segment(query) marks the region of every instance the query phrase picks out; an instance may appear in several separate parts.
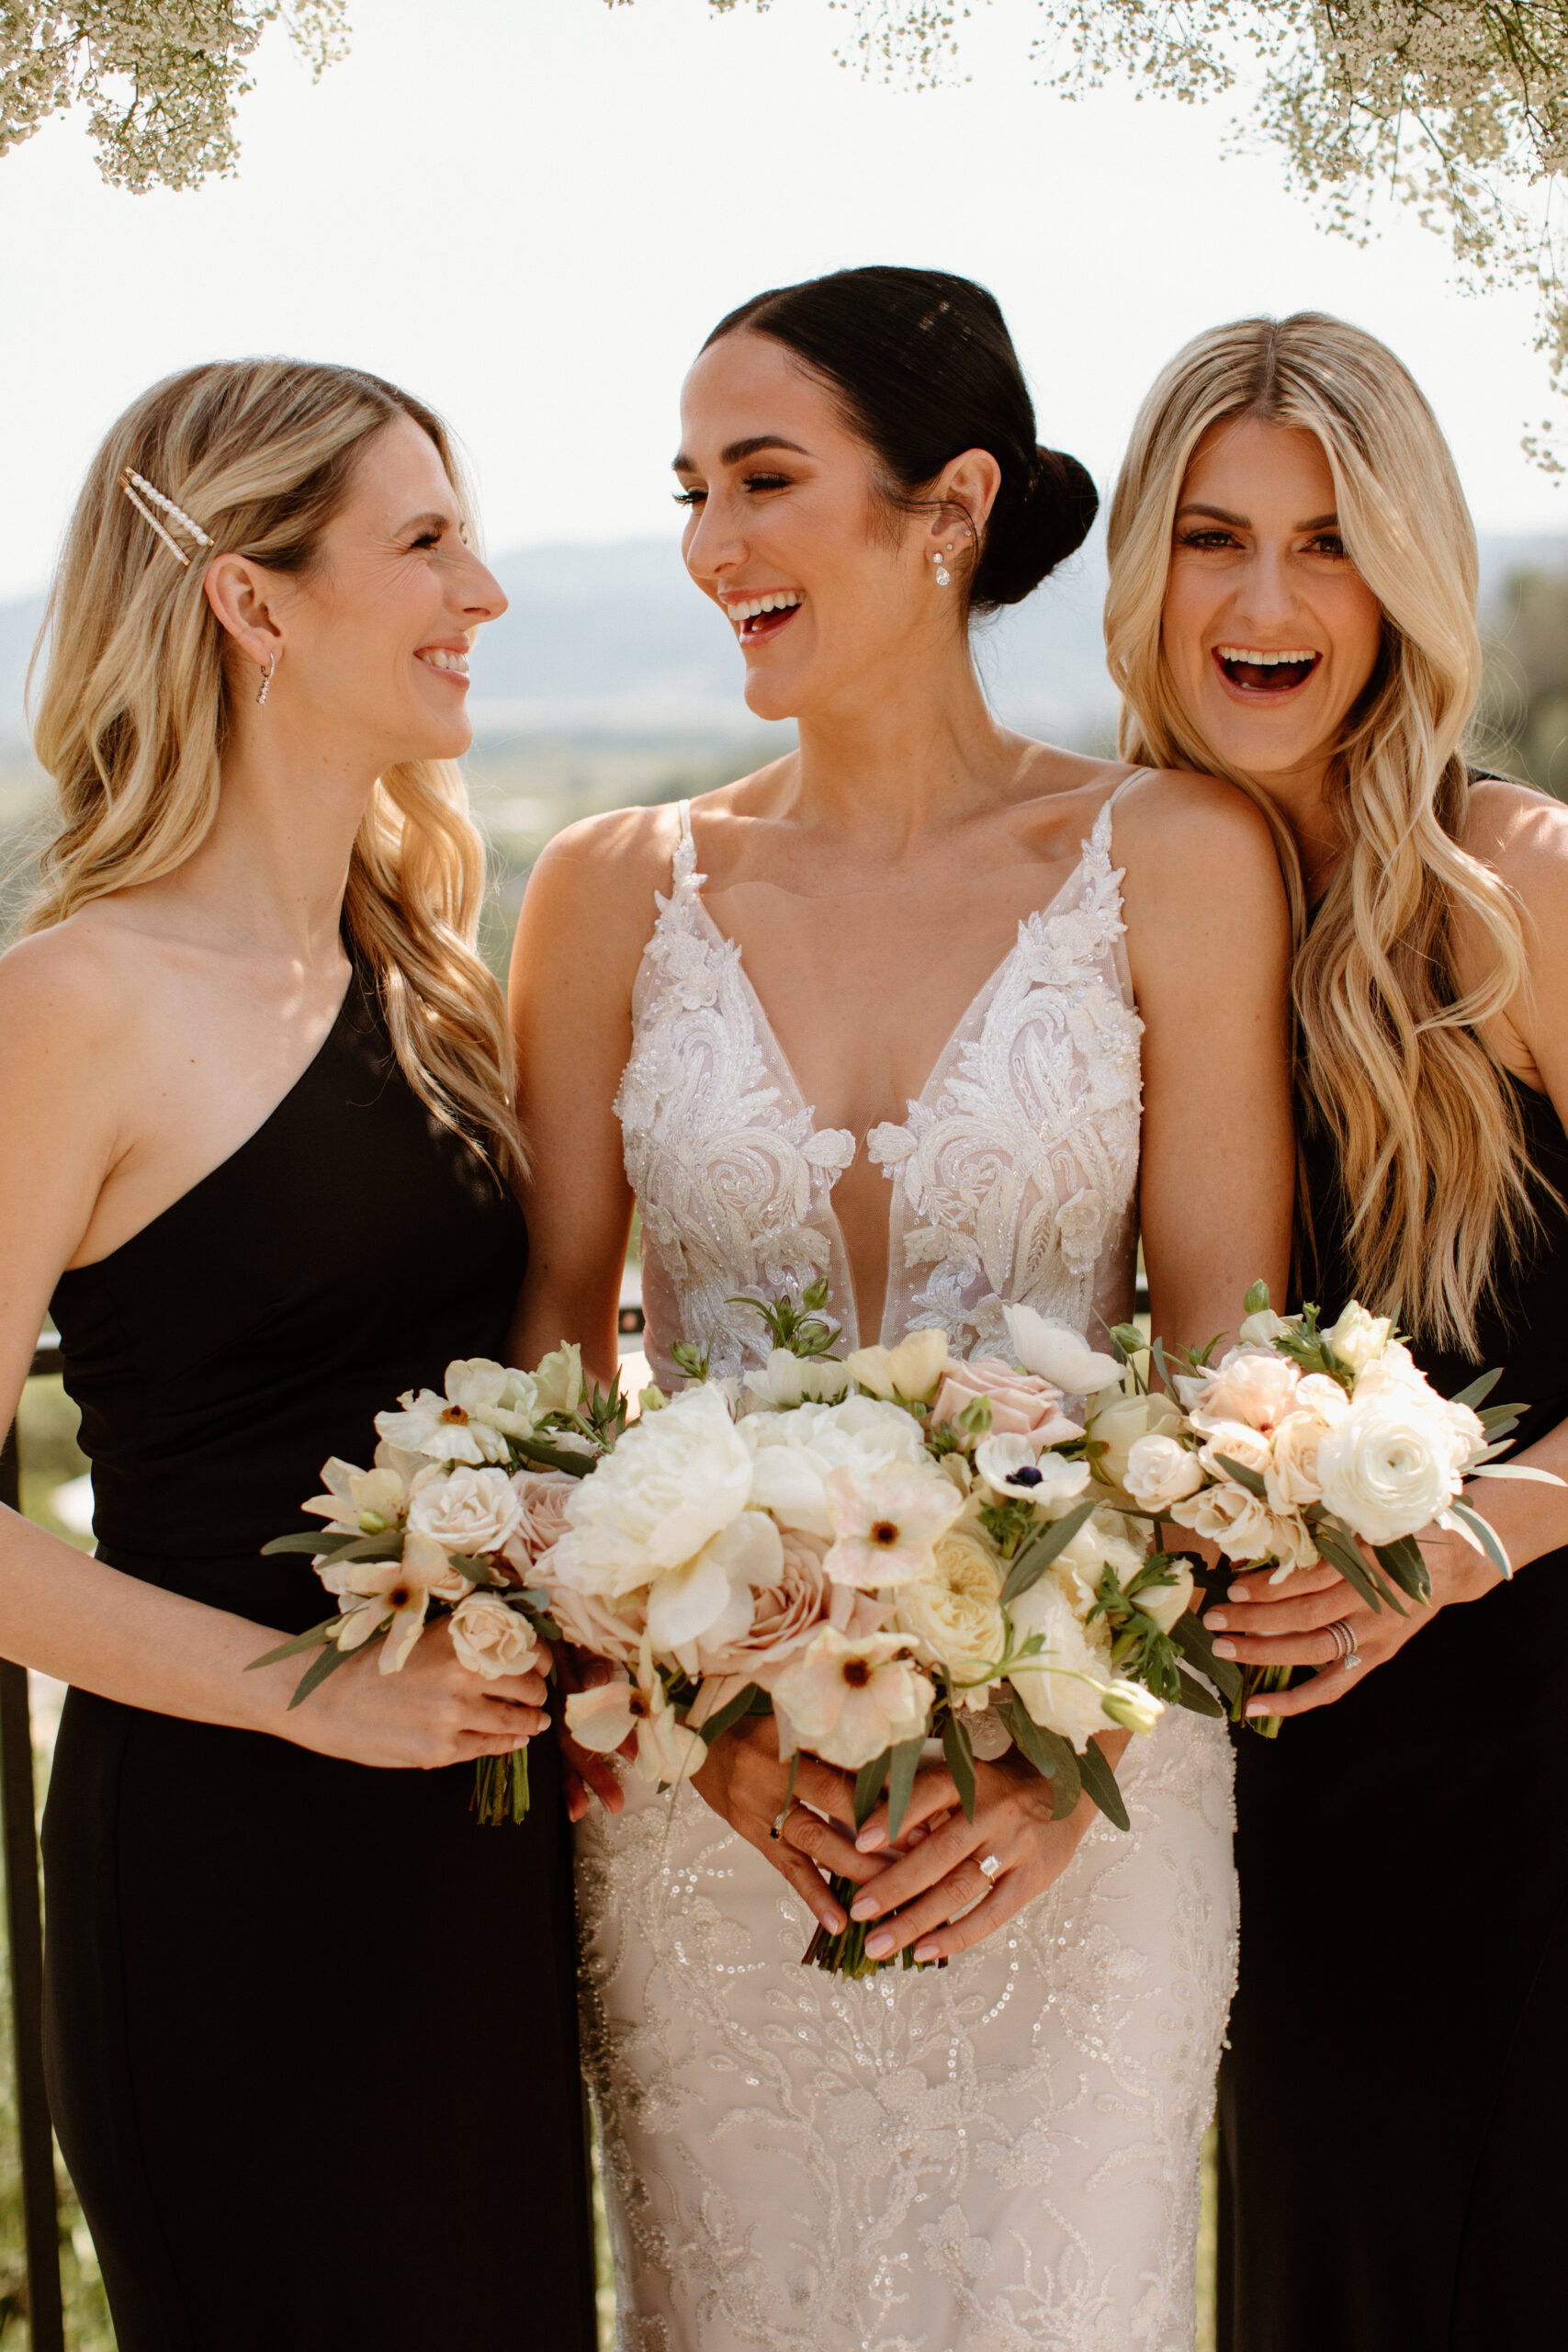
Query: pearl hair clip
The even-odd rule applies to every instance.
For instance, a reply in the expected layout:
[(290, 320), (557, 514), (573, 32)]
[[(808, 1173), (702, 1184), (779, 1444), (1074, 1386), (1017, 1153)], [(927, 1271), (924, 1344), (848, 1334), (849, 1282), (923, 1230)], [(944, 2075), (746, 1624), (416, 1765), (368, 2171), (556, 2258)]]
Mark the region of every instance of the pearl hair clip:
[(145, 501), (150, 501), (163, 510), (203, 548), (213, 545), (211, 537), (192, 517), (134, 469), (125, 467), (118, 477), (119, 485), (130, 502), (183, 566), (188, 568), (191, 559), (176, 543)]

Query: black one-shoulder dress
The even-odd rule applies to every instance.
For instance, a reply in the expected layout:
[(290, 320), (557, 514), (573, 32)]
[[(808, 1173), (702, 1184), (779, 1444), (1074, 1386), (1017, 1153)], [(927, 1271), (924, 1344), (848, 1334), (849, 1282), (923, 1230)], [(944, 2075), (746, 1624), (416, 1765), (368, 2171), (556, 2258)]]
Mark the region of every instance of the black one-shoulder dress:
[[(63, 1710), (44, 1826), (49, 2081), (57, 2131), (100, 2256), (121, 2352), (428, 2352), (512, 2346), (588, 2352), (593, 2342), (591, 2242), (575, 2023), (569, 1859), (553, 1742), (535, 1743), (534, 1809), (523, 1828), (480, 1828), (468, 1811), (473, 1770), (378, 1770), (319, 1756), (276, 1737), (162, 1716), (73, 1690)], [(52, 1306), (94, 1474), (99, 1555), (128, 1574), (291, 1633), (321, 1619), (325, 1597), (306, 1559), (259, 1557), (264, 1541), (296, 1526), (329, 1453), (367, 1462), (375, 1412), (459, 1356), (499, 1355), (527, 1256), (522, 1212), (422, 1107), (393, 1061), (380, 1016), (356, 978), (326, 1045), (285, 1100), (235, 1154), (109, 1258), (62, 1276)]]
[[(1564, 2339), (1559, 2253), (1568, 2168), (1561, 2141), (1568, 2077), (1568, 1549), (1534, 1560), (1481, 1600), (1448, 1609), (1346, 1699), (1284, 1725), (1276, 1742), (1243, 1733), (1236, 1745), (1242, 1968), (1222, 2081), (1221, 2346), (1241, 2352), (1530, 2352)], [(1531, 1162), (1562, 1198), (1539, 1188), (1539, 1242), (1482, 1317), (1478, 1360), (1423, 1353), (1427, 1374), (1448, 1394), (1495, 1363), (1506, 1368), (1496, 1396), (1529, 1405), (1513, 1446), (1517, 1453), (1568, 1417), (1568, 1139), (1548, 1099), (1517, 1085)], [(1320, 1261), (1312, 1293), (1332, 1313), (1351, 1295), (1343, 1246), (1345, 1212), (1329, 1159), (1308, 1145), (1309, 1193)]]

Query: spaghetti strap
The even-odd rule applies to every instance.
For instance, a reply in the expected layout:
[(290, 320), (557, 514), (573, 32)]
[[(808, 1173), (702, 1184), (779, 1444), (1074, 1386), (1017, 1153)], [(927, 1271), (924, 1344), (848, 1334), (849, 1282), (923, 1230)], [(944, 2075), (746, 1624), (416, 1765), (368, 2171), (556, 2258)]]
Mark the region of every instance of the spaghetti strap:
[(691, 803), (689, 798), (682, 798), (678, 804), (679, 837), (673, 857), (672, 876), (674, 883), (679, 884), (691, 877), (695, 866), (695, 849), (691, 822)]
[(1110, 856), (1111, 844), (1112, 813), (1117, 803), (1128, 788), (1143, 777), (1156, 773), (1153, 769), (1145, 766), (1134, 769), (1118, 784), (1101, 805), (1089, 837), (1089, 845)]

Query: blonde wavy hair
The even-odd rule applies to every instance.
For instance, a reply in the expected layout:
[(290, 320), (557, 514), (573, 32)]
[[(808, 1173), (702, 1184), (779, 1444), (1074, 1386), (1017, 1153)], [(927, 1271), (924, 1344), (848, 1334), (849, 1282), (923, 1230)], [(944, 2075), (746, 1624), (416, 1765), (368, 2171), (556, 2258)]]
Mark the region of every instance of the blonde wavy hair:
[[(203, 594), (204, 553), (184, 569), (118, 485), (123, 469), (133, 469), (206, 529), (214, 546), (283, 572), (308, 572), (367, 441), (400, 415), (410, 417), (434, 442), (466, 514), (469, 505), (446, 430), (430, 409), (381, 379), (347, 368), (274, 358), (197, 366), (153, 386), (115, 424), (95, 458), (69, 527), (35, 659), (47, 664), (33, 729), (39, 759), (56, 785), (60, 821), (23, 927), (34, 932), (62, 922), (98, 897), (166, 876), (194, 853), (215, 820), (231, 709), (223, 631)], [(502, 992), (474, 946), (485, 887), (485, 854), (456, 762), (419, 761), (388, 769), (377, 783), (352, 852), (344, 910), (345, 930), (360, 973), (381, 1004), (399, 1064), (414, 1091), (441, 1123), (463, 1136), (504, 1182), (519, 1170), (511, 1039)]]
[[(1111, 508), (1105, 627), (1110, 671), (1123, 697), (1118, 748), (1131, 763), (1204, 770), (1234, 781), (1269, 818), (1290, 893), (1297, 940), (1292, 976), (1300, 1094), (1334, 1148), (1348, 1212), (1349, 1261), (1357, 1295), (1433, 1344), (1475, 1349), (1477, 1306), (1534, 1223), (1519, 1107), (1506, 1074), (1477, 1033), (1526, 983), (1520, 916), (1496, 872), (1460, 848), (1471, 784), (1462, 747), (1481, 687), (1476, 539), (1450, 453), (1430, 408), (1403, 364), (1374, 337), (1327, 315), (1237, 321), (1196, 337), (1164, 369), (1140, 410)], [(1373, 678), (1347, 719), (1327, 785), (1346, 849), (1309, 927), (1296, 847), (1284, 818), (1258, 780), (1228, 765), (1179, 698), (1162, 645), (1162, 614), (1179, 492), (1199, 443), (1216, 424), (1248, 415), (1315, 435), (1333, 475), (1343, 543), (1383, 609), (1382, 643)], [(1460, 922), (1483, 946), (1483, 978), (1467, 991), (1457, 975), (1454, 937)]]

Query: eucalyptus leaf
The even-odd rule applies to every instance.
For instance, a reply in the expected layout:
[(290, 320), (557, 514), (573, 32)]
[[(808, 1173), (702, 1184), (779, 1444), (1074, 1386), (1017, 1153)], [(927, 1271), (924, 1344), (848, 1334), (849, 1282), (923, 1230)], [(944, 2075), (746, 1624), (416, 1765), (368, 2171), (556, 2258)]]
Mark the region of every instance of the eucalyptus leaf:
[(1461, 1501), (1456, 1501), (1450, 1506), (1454, 1514), (1472, 1529), (1485, 1553), (1506, 1579), (1511, 1580), (1514, 1572), (1506, 1554), (1491, 1525), (1469, 1506)]
[(261, 1547), (261, 1556), (303, 1554), (314, 1556), (336, 1556), (355, 1540), (351, 1534), (323, 1529), (316, 1532), (300, 1532), (271, 1540)]
[(972, 1823), (975, 1818), (976, 1790), (972, 1745), (967, 1727), (957, 1713), (950, 1713), (942, 1735), (945, 1762), (957, 1790), (965, 1819)]
[(757, 1686), (749, 1682), (722, 1707), (718, 1709), (698, 1728), (700, 1736), (710, 1747), (740, 1718), (750, 1713)]
[(888, 1840), (896, 1840), (900, 1833), (910, 1799), (924, 1745), (923, 1735), (897, 1745), (892, 1750), (888, 1786)]
[(1177, 1703), (1186, 1710), (1201, 1715), (1223, 1718), (1227, 1711), (1208, 1689), (1182, 1668), (1178, 1668), (1179, 1690)]
[(244, 1670), (250, 1671), (275, 1664), (289, 1657), (302, 1654), (330, 1640), (341, 1620), (334, 1616), (250, 1662)]
[(306, 1671), (289, 1702), (289, 1711), (300, 1704), (315, 1689), (356, 1653), (340, 1649), (334, 1645), (327, 1645)]
[(1189, 1611), (1182, 1615), (1172, 1628), (1169, 1637), (1174, 1646), (1186, 1657), (1200, 1668), (1227, 1700), (1234, 1702), (1240, 1693), (1242, 1680), (1241, 1670), (1234, 1661), (1220, 1658), (1215, 1655), (1213, 1637), (1194, 1611)]
[(1215, 1456), (1220, 1465), (1229, 1476), (1258, 1498), (1267, 1499), (1266, 1483), (1261, 1474), (1238, 1463), (1224, 1454)]
[(1089, 1519), (1098, 1503), (1093, 1496), (1085, 1498), (1063, 1517), (1052, 1522), (1025, 1545), (1012, 1564), (1001, 1597), (1005, 1608), (1032, 1586)]
[(1091, 1737), (1078, 1761), (1083, 1786), (1101, 1813), (1123, 1832), (1130, 1830), (1130, 1820), (1112, 1767)]
[(1385, 1571), (1403, 1590), (1419, 1602), (1428, 1601), (1431, 1590), (1430, 1577), (1419, 1545), (1413, 1537), (1404, 1537), (1391, 1544), (1374, 1546), (1375, 1556)]
[(1041, 1775), (1051, 1781), (1055, 1794), (1054, 1819), (1063, 1819), (1075, 1808), (1082, 1790), (1078, 1758), (1068, 1742), (1035, 1723), (1016, 1695), (1004, 1715), (1019, 1750)]
[(511, 1442), (515, 1451), (527, 1461), (562, 1471), (570, 1476), (581, 1478), (592, 1474), (602, 1457), (551, 1447), (535, 1439), (513, 1438)]
[(1356, 1542), (1337, 1522), (1324, 1515), (1309, 1522), (1319, 1555), (1345, 1578), (1374, 1611), (1381, 1613), (1384, 1602), (1404, 1617), (1407, 1612), (1386, 1582), (1371, 1571)]
[(891, 1764), (892, 1751), (888, 1749), (861, 1768), (856, 1776), (854, 1791), (854, 1818), (857, 1830), (863, 1827), (880, 1800)]
[(1498, 1366), (1483, 1374), (1465, 1387), (1455, 1394), (1449, 1401), (1478, 1410), (1502, 1376), (1502, 1367)]

